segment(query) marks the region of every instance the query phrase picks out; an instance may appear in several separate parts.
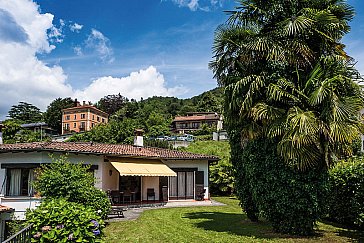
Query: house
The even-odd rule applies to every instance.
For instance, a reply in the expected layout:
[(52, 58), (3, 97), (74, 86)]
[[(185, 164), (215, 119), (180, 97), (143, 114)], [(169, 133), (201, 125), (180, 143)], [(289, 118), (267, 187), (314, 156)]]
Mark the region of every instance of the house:
[(22, 129), (29, 130), (35, 132), (41, 132), (41, 134), (51, 136), (56, 135), (58, 134), (56, 130), (50, 127), (44, 122), (39, 122), (35, 123), (23, 124), (21, 126)]
[(190, 112), (185, 116), (176, 116), (174, 120), (172, 122), (172, 131), (176, 133), (188, 133), (199, 130), (201, 129), (203, 124), (207, 124), (208, 126), (212, 126), (216, 127), (216, 130), (221, 130), (222, 128), (222, 116), (214, 112)]
[(70, 161), (74, 163), (83, 161), (85, 164), (89, 164), (97, 180), (97, 184), (95, 186), (106, 192), (112, 192), (119, 204), (126, 203), (150, 201), (189, 200), (197, 199), (205, 190), (204, 199), (209, 199), (208, 178), (209, 164), (218, 161), (217, 157), (159, 148), (149, 147), (143, 147), (143, 138), (140, 133), (135, 138), (135, 145), (115, 144), (85, 143), (63, 142), (43, 142), (8, 144), (0, 144), (0, 181), (1, 185), (0, 192), (0, 204), (16, 209), (14, 215), (20, 219), (24, 219), (24, 213), (27, 208), (33, 208), (40, 204), (41, 199), (35, 196), (31, 183), (34, 179), (34, 170), (42, 164), (51, 163), (50, 153), (56, 156), (67, 153)]
[(87, 105), (84, 100), (82, 106), (76, 99), (74, 107), (68, 108), (62, 110), (62, 135), (71, 133), (76, 132), (75, 133), (88, 131), (98, 124), (104, 123), (108, 123), (108, 114), (105, 112), (100, 110), (93, 106), (89, 102)]

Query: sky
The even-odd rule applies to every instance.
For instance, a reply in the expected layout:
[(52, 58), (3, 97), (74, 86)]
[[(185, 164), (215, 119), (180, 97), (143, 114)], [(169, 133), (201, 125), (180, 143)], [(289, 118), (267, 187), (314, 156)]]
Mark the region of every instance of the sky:
[[(105, 1), (75, 0), (0, 0), (0, 120), (5, 118), (10, 107), (21, 101), (31, 103), (44, 110), (51, 101), (59, 97), (71, 97), (80, 100), (95, 102), (104, 96), (110, 94), (120, 94), (129, 98), (139, 99), (154, 96), (175, 96), (181, 98), (192, 97), (217, 86), (212, 73), (207, 66), (212, 57), (212, 46), (215, 29), (227, 19), (227, 15), (222, 11), (233, 9), (237, 2), (226, 0), (138, 0), (129, 1), (111, 0)], [(357, 15), (351, 24), (353, 30), (344, 39), (349, 54), (357, 60), (357, 67), (364, 75), (364, 3), (360, 0), (348, 0), (348, 3), (355, 7)]]

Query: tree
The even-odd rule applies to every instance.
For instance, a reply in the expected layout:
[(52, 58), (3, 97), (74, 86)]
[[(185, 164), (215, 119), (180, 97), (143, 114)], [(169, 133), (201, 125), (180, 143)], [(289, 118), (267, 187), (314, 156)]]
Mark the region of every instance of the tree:
[(13, 120), (7, 120), (3, 122), (4, 127), (3, 130), (3, 135), (4, 143), (8, 143), (8, 144), (16, 142), (14, 136), (21, 130), (21, 126), (18, 123)]
[(39, 108), (31, 104), (24, 102), (19, 102), (19, 104), (17, 105), (13, 105), (10, 110), (9, 109), (8, 116), (12, 119), (17, 120), (21, 123), (29, 123), (38, 122), (42, 120), (42, 113), (41, 113)]
[(228, 122), (239, 119), (243, 127), (242, 133), (245, 139), (260, 137), (278, 138), (278, 152), (286, 161), (302, 170), (318, 165), (328, 168), (333, 163), (333, 159), (343, 154), (351, 154), (350, 145), (363, 128), (359, 112), (363, 105), (363, 94), (358, 84), (359, 76), (352, 64), (352, 60), (345, 52), (341, 39), (350, 29), (348, 22), (353, 16), (353, 9), (341, 1), (309, 0), (270, 1), (270, 5), (257, 0), (244, 0), (236, 10), (230, 12), (230, 17), (226, 25), (220, 26), (216, 32), (214, 48), (215, 58), (210, 64), (218, 81), (225, 89), (226, 106)]
[(62, 109), (64, 109), (69, 108), (74, 106), (74, 100), (69, 97), (67, 98), (58, 98), (54, 100), (49, 104), (45, 113), (44, 114), (44, 119), (47, 124), (54, 129), (56, 129), (59, 134), (62, 132)]
[(98, 101), (96, 105), (97, 108), (111, 115), (113, 114), (122, 108), (128, 103), (128, 99), (120, 94), (116, 95), (109, 95), (105, 96)]
[(220, 113), (221, 109), (221, 104), (219, 104), (217, 100), (211, 93), (212, 92), (206, 92), (201, 98), (197, 105), (197, 110), (201, 112), (216, 112)]
[(48, 200), (63, 198), (70, 202), (74, 202), (82, 204), (93, 209), (94, 212), (101, 210), (100, 216), (105, 218), (110, 208), (110, 203), (105, 193), (94, 187), (96, 180), (93, 173), (89, 172), (90, 166), (87, 166), (81, 163), (76, 164), (69, 162), (67, 156), (61, 156), (58, 158), (52, 156), (52, 163), (41, 165), (41, 168), (36, 171), (37, 179), (34, 183), (35, 191), (39, 192), (41, 196)]
[[(267, 162), (276, 161), (283, 174), (285, 170), (293, 180), (300, 178), (302, 185), (292, 188), (292, 193), (299, 193), (300, 187), (309, 188), (311, 183), (309, 174), (313, 173), (315, 178), (321, 178), (317, 183), (317, 188), (322, 188), (326, 181), (327, 170), (333, 163), (336, 157), (351, 153), (351, 144), (362, 129), (362, 125), (359, 111), (363, 106), (363, 94), (358, 84), (359, 76), (353, 65), (353, 61), (345, 52), (341, 39), (350, 29), (348, 23), (353, 17), (353, 9), (343, 1), (337, 0), (330, 1), (324, 0), (274, 0), (270, 1), (250, 0), (242, 0), (236, 9), (228, 12), (230, 16), (227, 22), (216, 30), (214, 46), (214, 59), (210, 65), (219, 83), (225, 90), (225, 123), (228, 129), (232, 151), (233, 162), (237, 171), (237, 188), (241, 202), (250, 219), (257, 220), (259, 215), (264, 215), (274, 224), (277, 231), (296, 234), (311, 234), (315, 220), (319, 217), (322, 204), (321, 190), (312, 190), (307, 192), (306, 197), (296, 202), (292, 198), (288, 200), (277, 200), (275, 206), (270, 207), (268, 198), (256, 197), (258, 191), (264, 186), (279, 194), (282, 189), (280, 178), (272, 176), (268, 168), (262, 171), (259, 158), (260, 149), (251, 149), (247, 155), (245, 150), (260, 140), (265, 147), (277, 149), (265, 158)], [(285, 160), (287, 168), (281, 166), (280, 159)], [(279, 217), (281, 228), (273, 217)], [(260, 174), (257, 178), (246, 176)], [(251, 166), (243, 165), (247, 160)], [(268, 209), (273, 211), (265, 213)], [(296, 218), (302, 220), (292, 221)], [(246, 156), (244, 160), (242, 153)]]

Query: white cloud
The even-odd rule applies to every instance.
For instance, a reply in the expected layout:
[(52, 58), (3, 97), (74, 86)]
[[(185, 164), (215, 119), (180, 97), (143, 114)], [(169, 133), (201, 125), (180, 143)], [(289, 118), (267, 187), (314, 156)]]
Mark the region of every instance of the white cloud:
[[(47, 33), (59, 37), (61, 32), (56, 32), (52, 23), (54, 15), (47, 13), (39, 14), (39, 6), (30, 0), (14, 0), (8, 1), (0, 0), (0, 20), (8, 20), (8, 25), (0, 24), (0, 33), (5, 35), (0, 37), (0, 119), (4, 119), (11, 106), (21, 101), (29, 102), (44, 110), (51, 101), (59, 97), (73, 97), (82, 100), (96, 101), (106, 95), (120, 93), (130, 98), (146, 98), (155, 95), (177, 95), (184, 91), (184, 87), (167, 88), (164, 78), (153, 66), (138, 72), (132, 72), (128, 77), (101, 77), (95, 80), (86, 88), (78, 90), (73, 89), (71, 85), (67, 83), (67, 77), (61, 66), (50, 66), (38, 59), (37, 53), (50, 53), (56, 46), (50, 44), (51, 38)], [(112, 60), (112, 50), (109, 45), (109, 41), (100, 31), (93, 30), (88, 39), (88, 47), (92, 47), (107, 61)], [(82, 54), (81, 46), (74, 47), (75, 54)], [(58, 29), (64, 27), (64, 22), (60, 21)]]
[(73, 48), (74, 52), (77, 56), (82, 56), (83, 54), (82, 50), (80, 46), (77, 46)]
[(209, 12), (207, 11), (211, 11), (211, 9), (215, 9), (218, 7), (222, 7), (224, 0), (173, 0), (171, 1), (179, 7), (188, 7), (191, 11), (195, 11), (199, 10)]
[(50, 29), (48, 35), (49, 40), (53, 43), (62, 43), (65, 36), (64, 36), (63, 32), (63, 28), (65, 25), (64, 21), (61, 18), (59, 22), (60, 22), (59, 27), (56, 27), (54, 24)]
[(115, 94), (119, 93), (126, 97), (139, 100), (141, 97), (145, 98), (155, 96), (173, 96), (182, 94), (187, 91), (184, 87), (180, 86), (169, 88), (166, 87), (166, 83), (163, 75), (156, 70), (155, 66), (151, 66), (146, 69), (143, 69), (137, 72), (132, 72), (129, 76), (123, 77), (112, 77), (110, 76), (97, 78), (85, 89), (76, 91), (74, 96), (81, 100), (92, 101), (94, 102), (98, 100), (102, 97), (109, 94)]
[(70, 30), (73, 32), (79, 33), (80, 31), (83, 27), (83, 25), (76, 23), (69, 25)]
[(99, 31), (95, 29), (92, 29), (91, 32), (86, 41), (86, 47), (92, 49), (97, 52), (100, 58), (103, 62), (112, 63), (114, 60), (113, 54), (113, 50), (111, 47), (110, 40)]
[[(40, 14), (38, 6), (34, 2), (27, 0), (13, 0), (11, 1), (0, 1), (0, 9), (12, 16), (14, 22), (24, 33), (27, 38), (15, 42), (8, 39), (0, 39), (0, 100), (0, 113), (3, 117), (9, 109), (10, 106), (20, 101), (26, 101), (35, 104), (41, 108), (44, 109), (49, 102), (56, 97), (72, 95), (72, 88), (66, 82), (67, 77), (60, 66), (55, 66), (49, 67), (35, 56), (38, 53), (47, 53), (56, 47), (50, 44), (49, 36), (46, 34), (54, 27), (52, 23), (53, 19), (53, 15), (48, 13)], [(59, 37), (58, 32), (52, 32)]]

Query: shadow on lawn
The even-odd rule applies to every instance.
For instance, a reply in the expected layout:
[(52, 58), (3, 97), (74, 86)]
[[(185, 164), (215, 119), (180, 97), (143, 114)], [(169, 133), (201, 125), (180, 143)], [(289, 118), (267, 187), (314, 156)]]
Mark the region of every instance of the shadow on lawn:
[(319, 239), (323, 234), (319, 231), (314, 236), (306, 237), (302, 237), (286, 235), (282, 234), (274, 233), (271, 226), (268, 222), (263, 221), (257, 222), (251, 222), (244, 214), (238, 213), (207, 212), (198, 212), (194, 213), (187, 213), (184, 217), (192, 220), (196, 220), (195, 226), (202, 229), (207, 230), (219, 232), (228, 232), (236, 235), (243, 236), (268, 239), (278, 238), (293, 239), (301, 238), (312, 239)]
[(321, 220), (322, 223), (333, 226), (340, 229), (335, 232), (337, 235), (349, 238), (354, 242), (364, 242), (364, 231), (361, 230), (353, 227), (348, 226), (338, 223), (327, 220)]

